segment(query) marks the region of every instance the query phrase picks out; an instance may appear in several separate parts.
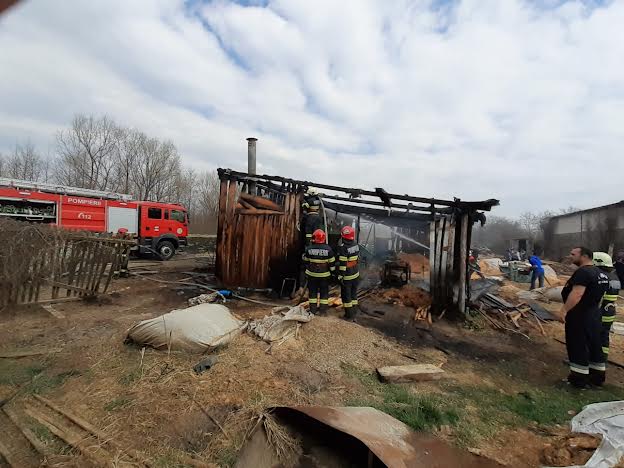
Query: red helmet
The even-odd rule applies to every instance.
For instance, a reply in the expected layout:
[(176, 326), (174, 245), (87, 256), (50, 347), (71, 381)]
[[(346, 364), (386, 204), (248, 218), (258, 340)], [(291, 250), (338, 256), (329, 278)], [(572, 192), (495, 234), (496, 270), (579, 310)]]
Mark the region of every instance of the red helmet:
[(352, 241), (355, 240), (355, 230), (350, 226), (344, 226), (341, 230), (341, 235), (344, 239)]
[(318, 244), (322, 244), (326, 242), (326, 235), (324, 231), (320, 229), (318, 229), (313, 232), (312, 239), (313, 243)]

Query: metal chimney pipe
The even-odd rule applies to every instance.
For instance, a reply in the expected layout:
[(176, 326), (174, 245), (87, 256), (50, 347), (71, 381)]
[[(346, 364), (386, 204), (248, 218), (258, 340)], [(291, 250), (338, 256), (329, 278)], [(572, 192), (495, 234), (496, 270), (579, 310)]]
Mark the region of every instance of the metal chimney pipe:
[[(252, 175), (256, 175), (256, 146), (257, 138), (251, 137), (247, 138), (248, 146), (248, 174)], [(251, 195), (256, 195), (256, 190), (255, 183), (250, 183), (248, 188)]]

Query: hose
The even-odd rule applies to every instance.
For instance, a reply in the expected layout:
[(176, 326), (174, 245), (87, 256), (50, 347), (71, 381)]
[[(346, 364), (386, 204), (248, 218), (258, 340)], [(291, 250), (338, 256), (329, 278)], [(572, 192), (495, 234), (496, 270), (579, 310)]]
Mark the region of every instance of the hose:
[[(225, 301), (225, 297), (219, 293), (219, 290), (200, 284), (189, 282), (171, 281), (163, 280), (142, 275), (142, 274), (134, 272), (129, 272), (130, 274), (147, 280), (165, 284), (180, 285), (185, 285), (192, 286), (200, 288), (216, 293)], [(252, 303), (274, 307), (281, 307), (285, 304), (279, 304), (269, 303), (248, 298), (232, 293), (232, 297), (245, 301)]]

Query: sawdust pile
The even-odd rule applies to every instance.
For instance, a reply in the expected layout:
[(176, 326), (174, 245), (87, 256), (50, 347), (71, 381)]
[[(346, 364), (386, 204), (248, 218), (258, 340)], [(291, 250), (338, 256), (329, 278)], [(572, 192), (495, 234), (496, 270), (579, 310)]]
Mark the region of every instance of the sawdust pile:
[(583, 466), (591, 457), (601, 441), (601, 437), (585, 434), (577, 434), (573, 433), (560, 438), (545, 447), (543, 451), (543, 461), (546, 465), (556, 467)]
[(422, 274), (424, 270), (424, 272), (429, 272), (429, 259), (425, 256), (421, 254), (415, 253), (410, 254), (404, 253), (399, 254), (399, 259), (409, 264), (411, 269), (412, 274)]
[(518, 302), (518, 293), (525, 290), (518, 287), (513, 284), (513, 283), (509, 281), (505, 281), (505, 283), (494, 293), (497, 295), (510, 302), (514, 303)]
[(502, 262), (499, 258), (483, 258), (478, 261), (481, 272), (483, 274), (486, 276), (503, 276), (499, 266)]
[(414, 307), (429, 306), (432, 302), (430, 294), (422, 289), (408, 286), (405, 286), (401, 288), (394, 288), (386, 290), (382, 295), (382, 298), (388, 302), (398, 305), (402, 305), (408, 307)]

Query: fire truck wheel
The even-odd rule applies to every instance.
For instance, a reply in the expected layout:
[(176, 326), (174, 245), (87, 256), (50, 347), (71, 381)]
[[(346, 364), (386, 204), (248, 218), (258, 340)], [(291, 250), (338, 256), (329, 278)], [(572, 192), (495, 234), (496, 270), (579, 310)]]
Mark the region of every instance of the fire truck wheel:
[(169, 241), (163, 240), (158, 245), (157, 250), (162, 260), (168, 260), (174, 256), (175, 252), (175, 248), (173, 243)]

